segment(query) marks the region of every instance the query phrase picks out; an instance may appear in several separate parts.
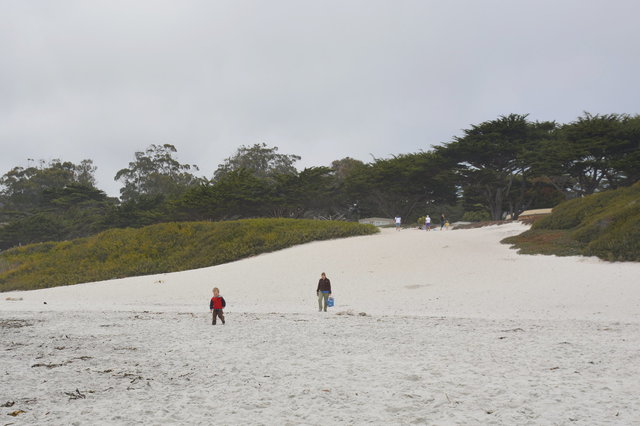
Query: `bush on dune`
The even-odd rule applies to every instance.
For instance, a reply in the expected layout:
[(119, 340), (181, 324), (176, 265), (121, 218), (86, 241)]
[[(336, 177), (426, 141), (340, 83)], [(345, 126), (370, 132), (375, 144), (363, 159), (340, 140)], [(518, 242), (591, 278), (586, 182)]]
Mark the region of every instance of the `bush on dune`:
[(520, 235), (505, 239), (503, 242), (515, 245), (521, 253), (531, 254), (582, 255), (594, 256), (611, 261), (640, 261), (640, 182), (632, 186), (595, 194), (586, 197), (570, 200), (555, 207), (552, 214), (535, 222), (530, 230)]
[(216, 265), (312, 241), (378, 233), (377, 227), (346, 222), (284, 219), (253, 219), (224, 222), (200, 222), (164, 223), (137, 229), (112, 229), (90, 237), (57, 243), (48, 242), (19, 247), (0, 253), (0, 291), (36, 289), (133, 276), (180, 271)]

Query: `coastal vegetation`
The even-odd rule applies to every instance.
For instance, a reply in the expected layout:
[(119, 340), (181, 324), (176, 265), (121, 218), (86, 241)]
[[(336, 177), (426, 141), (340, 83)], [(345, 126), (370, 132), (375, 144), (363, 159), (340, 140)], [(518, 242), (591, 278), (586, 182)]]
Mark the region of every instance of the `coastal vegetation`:
[[(240, 147), (220, 164), (210, 177), (198, 176), (199, 167), (194, 164), (182, 164), (176, 159), (177, 149), (172, 145), (151, 145), (143, 151), (135, 152), (133, 160), (117, 172), (114, 179), (122, 184), (119, 197), (109, 196), (96, 186), (94, 160), (87, 159), (77, 164), (57, 159), (47, 162), (30, 160), (27, 167), (15, 167), (0, 177), (0, 250), (41, 242), (71, 240), (121, 228), (139, 228), (162, 223), (207, 221), (211, 222), (261, 218), (283, 218), (355, 221), (362, 218), (401, 216), (407, 225), (428, 213), (438, 225), (441, 213), (451, 221), (498, 221), (509, 216), (516, 219), (524, 210), (553, 207), (563, 202), (630, 186), (640, 179), (640, 116), (586, 113), (565, 125), (552, 121), (531, 121), (527, 115), (511, 114), (470, 126), (448, 142), (426, 141), (424, 150), (365, 162), (348, 157), (298, 171), (294, 164), (302, 157), (283, 153), (263, 143)], [(586, 244), (585, 237), (566, 241), (567, 251), (576, 252), (575, 244)], [(603, 232), (618, 229), (606, 226)], [(589, 242), (592, 251), (597, 244)]]
[(206, 222), (162, 223), (139, 228), (111, 229), (92, 236), (68, 241), (38, 243), (11, 249), (0, 253), (0, 291), (27, 290), (126, 277), (179, 271), (216, 265), (312, 241), (373, 234), (379, 231), (375, 226), (342, 221), (331, 221), (284, 219), (253, 219), (221, 222)]
[(640, 182), (631, 186), (598, 193), (564, 202), (554, 208), (552, 214), (534, 222), (531, 229), (517, 236), (507, 238), (502, 242), (513, 245), (523, 254), (550, 254), (562, 256), (578, 255), (595, 256), (608, 261), (640, 261)]

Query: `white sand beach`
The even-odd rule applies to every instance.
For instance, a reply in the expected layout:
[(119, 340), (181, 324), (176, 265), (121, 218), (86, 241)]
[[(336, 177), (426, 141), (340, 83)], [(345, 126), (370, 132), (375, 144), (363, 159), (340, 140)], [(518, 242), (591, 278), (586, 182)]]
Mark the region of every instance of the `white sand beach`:
[[(640, 425), (640, 263), (608, 263), (594, 258), (519, 255), (499, 240), (528, 228), (516, 223), (476, 229), (450, 231), (384, 230), (378, 235), (312, 243), (211, 268), (25, 292), (0, 293), (0, 424), (306, 424), (471, 424)], [(317, 311), (316, 285), (321, 271), (331, 279), (336, 305), (326, 313)], [(213, 286), (219, 287), (227, 302), (226, 325), (212, 326), (208, 306)]]

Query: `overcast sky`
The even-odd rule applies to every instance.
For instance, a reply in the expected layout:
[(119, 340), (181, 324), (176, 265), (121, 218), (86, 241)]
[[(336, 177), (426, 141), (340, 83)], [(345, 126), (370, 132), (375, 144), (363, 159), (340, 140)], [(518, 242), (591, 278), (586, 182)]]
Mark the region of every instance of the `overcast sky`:
[(299, 168), (324, 165), (347, 156), (366, 161), (395, 154), (417, 152), (451, 140), (467, 127), (511, 113), (530, 114), (530, 119), (571, 122), (584, 112), (640, 114), (640, 31), (638, 25), (640, 2), (636, 0), (439, 0), (361, 0), (257, 0), (253, 1), (67, 0), (46, 1), (0, 0), (0, 175), (17, 166), (27, 167), (30, 159), (94, 160), (98, 187), (115, 196), (121, 185), (112, 177), (151, 144), (174, 144), (179, 162), (199, 165), (199, 175), (210, 177), (218, 165), (240, 146), (263, 142), (285, 154), (300, 154)]

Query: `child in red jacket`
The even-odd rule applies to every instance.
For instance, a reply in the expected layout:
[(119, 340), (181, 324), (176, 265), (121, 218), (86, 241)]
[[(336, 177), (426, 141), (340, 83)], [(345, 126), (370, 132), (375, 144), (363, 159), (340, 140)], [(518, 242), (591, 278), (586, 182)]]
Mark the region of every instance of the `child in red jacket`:
[(225, 299), (219, 295), (219, 290), (216, 286), (213, 290), (213, 296), (210, 302), (210, 309), (212, 313), (212, 325), (216, 325), (216, 320), (218, 316), (221, 320), (224, 326), (225, 322), (223, 310), (226, 306)]

